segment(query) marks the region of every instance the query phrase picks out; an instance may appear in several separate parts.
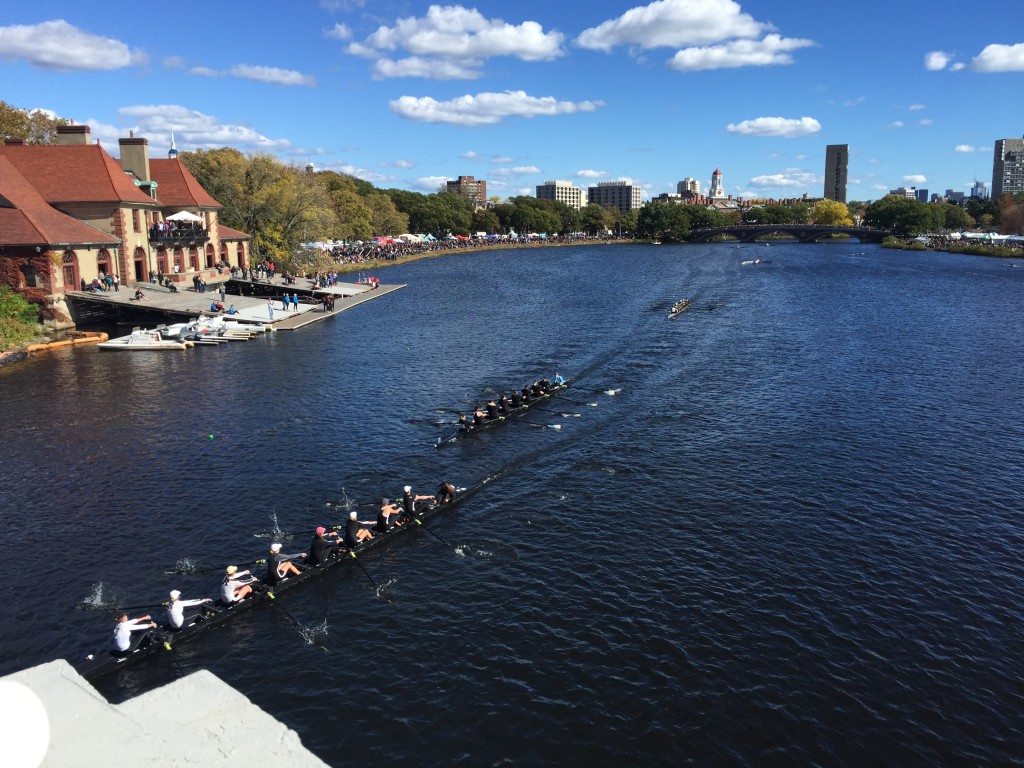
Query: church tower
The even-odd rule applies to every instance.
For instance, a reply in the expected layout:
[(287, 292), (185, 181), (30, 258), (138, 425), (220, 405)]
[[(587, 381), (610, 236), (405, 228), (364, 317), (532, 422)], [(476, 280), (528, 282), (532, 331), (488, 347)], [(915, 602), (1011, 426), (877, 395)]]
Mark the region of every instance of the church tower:
[(711, 186), (709, 192), (709, 197), (713, 199), (725, 197), (722, 184), (722, 173), (717, 167), (712, 175)]
[(176, 149), (174, 137), (173, 128), (171, 130), (171, 138), (170, 149), (168, 153), (168, 159), (176, 159), (178, 155), (178, 150)]

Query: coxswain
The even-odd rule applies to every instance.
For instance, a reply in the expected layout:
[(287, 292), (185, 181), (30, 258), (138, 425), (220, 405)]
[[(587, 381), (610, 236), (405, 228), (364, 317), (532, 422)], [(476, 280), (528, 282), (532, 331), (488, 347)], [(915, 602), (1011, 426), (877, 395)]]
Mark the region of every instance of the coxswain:
[(302, 568), (294, 564), (291, 560), (298, 557), (307, 557), (306, 553), (287, 555), (281, 552), (282, 544), (274, 542), (271, 546), (268, 561), (268, 583), (275, 584), (292, 575), (297, 575), (302, 572)]
[(487, 417), (492, 420), (497, 419), (499, 414), (497, 405), (495, 401), (493, 399), (487, 403), (486, 407)]
[(388, 498), (383, 498), (379, 509), (375, 531), (379, 533), (386, 533), (399, 525), (403, 524), (402, 520), (398, 519), (398, 515), (401, 513), (401, 507), (397, 504), (392, 504)]
[(132, 637), (132, 632), (155, 629), (158, 625), (151, 620), (151, 615), (146, 615), (136, 619), (129, 619), (127, 613), (122, 613), (115, 628), (114, 635), (114, 642), (116, 650), (121, 654), (127, 654), (132, 651), (147, 637), (149, 633)]
[[(423, 502), (435, 498), (428, 495), (413, 495), (411, 486), (407, 485), (403, 488), (402, 506), (405, 515), (410, 518), (422, 513), (424, 507), (418, 502)], [(417, 509), (418, 504), (420, 508)]]
[(241, 571), (234, 565), (228, 565), (226, 571), (222, 586), (222, 593), (221, 598), (222, 602), (229, 605), (240, 601), (249, 596), (254, 590), (253, 584), (258, 580), (247, 570)]
[(333, 556), (342, 545), (337, 531), (328, 531), (324, 526), (320, 526), (315, 529), (314, 536), (309, 548), (309, 554), (305, 560), (305, 565), (320, 565), (326, 563), (329, 558)]
[(522, 404), (522, 393), (518, 390), (512, 391), (511, 402), (512, 408), (515, 409), (519, 408)]
[(360, 527), (370, 523), (357, 520), (357, 511), (352, 511), (346, 524), (344, 538), (344, 543), (350, 550), (366, 539), (373, 538), (373, 534), (368, 528)]
[(509, 414), (511, 409), (510, 404), (508, 397), (504, 394), (502, 394), (498, 401), (498, 410), (501, 415), (504, 416)]
[(554, 386), (559, 387), (565, 385), (565, 380), (557, 371), (553, 378), (553, 382)]
[[(212, 599), (208, 598), (185, 600), (180, 599), (181, 592), (178, 590), (172, 590), (169, 594), (170, 601), (167, 606), (167, 617), (168, 623), (173, 630), (181, 629), (185, 622), (185, 609), (190, 608), (208, 603), (212, 603)], [(197, 615), (201, 615), (203, 611), (190, 611), (189, 619), (193, 618)]]
[(456, 489), (454, 485), (446, 482), (442, 482), (437, 493), (434, 498), (436, 504), (438, 505), (454, 501), (456, 494)]

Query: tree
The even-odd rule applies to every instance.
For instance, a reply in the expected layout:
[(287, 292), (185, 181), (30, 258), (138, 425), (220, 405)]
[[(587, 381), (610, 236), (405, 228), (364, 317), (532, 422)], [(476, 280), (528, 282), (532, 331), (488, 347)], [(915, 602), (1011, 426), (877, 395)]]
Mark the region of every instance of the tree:
[(818, 202), (814, 209), (813, 215), (815, 223), (828, 226), (848, 226), (853, 224), (847, 207), (844, 203), (827, 199)]
[(472, 223), (472, 228), (474, 232), (485, 232), (491, 234), (497, 233), (501, 226), (498, 217), (492, 210), (482, 209), (474, 213)]
[(897, 195), (888, 195), (868, 206), (865, 215), (865, 221), (871, 226), (892, 231), (899, 236), (913, 236), (923, 234), (935, 226), (933, 215), (927, 204)]
[(614, 223), (614, 215), (604, 207), (590, 203), (581, 210), (581, 226), (584, 231), (591, 235), (595, 235), (609, 231)]
[(930, 203), (929, 206), (932, 209), (933, 219), (937, 227), (952, 230), (960, 231), (972, 227), (974, 222), (964, 209), (956, 205), (945, 203)]
[(38, 109), (30, 111), (18, 108), (0, 100), (0, 139), (6, 142), (10, 139), (20, 139), (31, 145), (55, 144), (57, 127), (67, 125), (69, 121)]
[(379, 193), (367, 195), (364, 199), (370, 211), (370, 219), (374, 234), (387, 235), (395, 235), (407, 232), (409, 227), (409, 218), (408, 214), (400, 212), (390, 196)]
[(635, 233), (638, 238), (657, 240), (664, 242), (682, 242), (689, 237), (691, 230), (691, 218), (687, 210), (693, 207), (671, 203), (651, 202), (639, 211)]
[(1008, 208), (1003, 212), (1000, 230), (1001, 234), (1016, 235), (1024, 235), (1024, 204), (1018, 204)]
[(744, 222), (752, 224), (789, 224), (794, 222), (793, 211), (788, 207), (778, 204), (769, 204), (751, 208), (744, 214)]

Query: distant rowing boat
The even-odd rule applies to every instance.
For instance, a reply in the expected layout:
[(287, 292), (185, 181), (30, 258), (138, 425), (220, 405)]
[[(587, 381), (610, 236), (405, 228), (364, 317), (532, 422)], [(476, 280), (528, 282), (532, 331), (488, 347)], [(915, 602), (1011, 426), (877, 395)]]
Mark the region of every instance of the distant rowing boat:
[(98, 344), (98, 349), (109, 350), (140, 351), (186, 349), (194, 345), (188, 341), (177, 341), (164, 339), (158, 330), (142, 330), (136, 327), (128, 336), (108, 340)]
[(532, 396), (531, 402), (525, 402), (518, 407), (510, 409), (508, 413), (492, 419), (486, 419), (480, 424), (469, 429), (460, 428), (453, 433), (436, 441), (435, 448), (448, 444), (456, 442), (465, 437), (485, 431), (504, 423), (508, 420), (517, 418), (528, 412), (530, 408), (545, 403), (554, 395), (561, 393), (569, 387), (571, 382), (567, 381), (560, 385), (551, 385), (546, 393), (538, 396)]
[[(142, 660), (222, 625), (262, 603), (272, 602), (280, 593), (293, 588), (361, 555), (367, 551), (391, 541), (405, 532), (419, 526), (409, 519), (405, 524), (394, 528), (385, 533), (374, 532), (374, 536), (357, 545), (352, 551), (342, 550), (322, 564), (306, 566), (300, 574), (287, 578), (274, 585), (264, 583), (263, 588), (238, 602), (225, 605), (220, 599), (214, 602), (215, 608), (203, 610), (202, 614), (191, 618), (181, 629), (173, 630), (164, 622), (156, 629), (149, 630), (137, 648), (123, 655), (112, 649), (88, 655), (85, 659), (73, 663), (79, 673), (88, 680), (93, 680)], [(417, 515), (416, 520), (422, 523), (449, 509), (456, 507), (480, 489), (488, 480), (467, 488), (457, 488), (454, 499), (438, 504), (432, 501), (427, 509)]]
[(681, 299), (672, 306), (669, 311), (668, 319), (674, 319), (691, 307), (692, 303), (689, 299)]

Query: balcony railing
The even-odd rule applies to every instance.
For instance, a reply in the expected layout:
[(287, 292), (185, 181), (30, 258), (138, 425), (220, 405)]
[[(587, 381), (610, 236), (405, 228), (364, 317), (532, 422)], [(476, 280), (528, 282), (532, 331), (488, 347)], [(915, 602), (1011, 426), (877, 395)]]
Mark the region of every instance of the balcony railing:
[(179, 226), (169, 229), (160, 229), (154, 226), (149, 229), (149, 240), (154, 243), (204, 243), (210, 240), (209, 231), (201, 227)]

